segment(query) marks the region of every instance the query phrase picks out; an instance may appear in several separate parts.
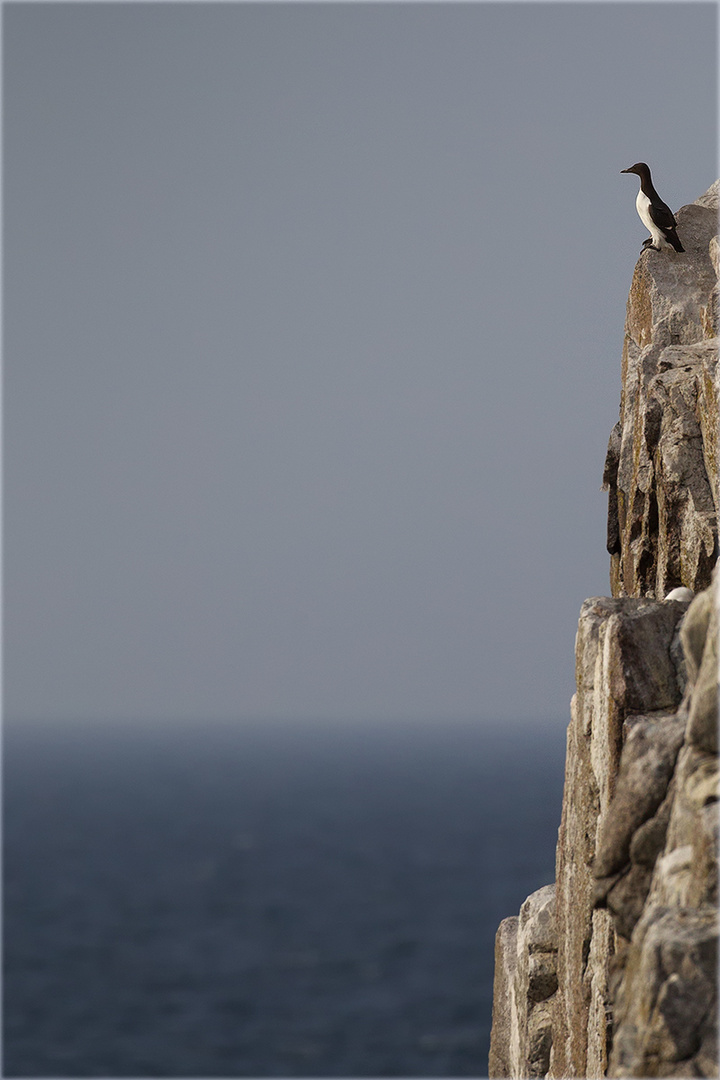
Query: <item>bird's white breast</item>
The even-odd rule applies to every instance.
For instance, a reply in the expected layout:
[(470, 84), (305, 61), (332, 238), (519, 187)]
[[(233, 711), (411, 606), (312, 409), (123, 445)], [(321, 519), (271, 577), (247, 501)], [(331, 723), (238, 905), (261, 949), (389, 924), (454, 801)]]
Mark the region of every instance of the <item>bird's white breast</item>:
[(638, 214), (641, 220), (651, 234), (654, 246), (659, 249), (669, 246), (664, 234), (660, 231), (653, 221), (650, 212), (650, 200), (640, 188), (636, 200), (636, 206)]
[(636, 203), (637, 212), (641, 220), (652, 234), (656, 228), (650, 215), (650, 200), (641, 189), (637, 194)]

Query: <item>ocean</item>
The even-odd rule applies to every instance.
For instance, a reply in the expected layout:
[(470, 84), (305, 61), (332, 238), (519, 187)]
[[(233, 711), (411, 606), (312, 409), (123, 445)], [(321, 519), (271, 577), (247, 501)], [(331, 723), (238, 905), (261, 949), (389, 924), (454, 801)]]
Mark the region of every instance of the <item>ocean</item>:
[(4, 736), (4, 1077), (486, 1077), (491, 1019), (494, 935), (501, 918), (515, 914), (528, 893), (553, 880), (564, 771), (564, 725), (408, 721), (352, 723), (262, 721), (241, 723), (6, 724)]

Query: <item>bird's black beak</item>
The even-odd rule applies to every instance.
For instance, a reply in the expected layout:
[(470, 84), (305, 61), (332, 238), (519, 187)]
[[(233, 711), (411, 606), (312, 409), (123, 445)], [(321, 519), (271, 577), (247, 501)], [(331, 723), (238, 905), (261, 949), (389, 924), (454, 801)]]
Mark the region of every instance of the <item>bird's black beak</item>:
[(621, 173), (629, 173), (633, 171), (631, 168), (626, 169), (622, 170), (621, 169)]

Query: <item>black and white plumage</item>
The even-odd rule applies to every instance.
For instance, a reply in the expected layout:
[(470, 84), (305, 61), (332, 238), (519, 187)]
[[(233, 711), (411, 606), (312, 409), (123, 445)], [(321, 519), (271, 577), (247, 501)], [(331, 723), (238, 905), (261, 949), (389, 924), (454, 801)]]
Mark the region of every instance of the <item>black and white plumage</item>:
[(671, 210), (660, 198), (653, 185), (650, 170), (646, 163), (640, 162), (620, 172), (637, 174), (640, 179), (640, 188), (636, 201), (637, 212), (641, 220), (651, 233), (651, 237), (644, 242), (643, 249), (650, 248), (659, 251), (665, 248), (672, 248), (677, 252), (685, 252), (676, 231), (677, 223)]

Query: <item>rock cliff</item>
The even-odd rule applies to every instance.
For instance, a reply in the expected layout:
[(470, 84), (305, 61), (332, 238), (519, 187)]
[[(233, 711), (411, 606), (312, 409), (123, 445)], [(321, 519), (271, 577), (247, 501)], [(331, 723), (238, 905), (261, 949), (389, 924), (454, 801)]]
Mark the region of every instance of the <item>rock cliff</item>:
[[(505, 919), (497, 932), (489, 1077), (717, 1076), (718, 804), (718, 464), (718, 181), (702, 198), (677, 212), (678, 230), (687, 254), (644, 251), (636, 266), (628, 300), (623, 355), (620, 418), (610, 437), (603, 481), (609, 494), (608, 543), (612, 597), (591, 598), (582, 605), (576, 641), (576, 688), (568, 730), (563, 810), (558, 836), (555, 881), (526, 899), (518, 916)], [(679, 586), (693, 591), (665, 600)]]

